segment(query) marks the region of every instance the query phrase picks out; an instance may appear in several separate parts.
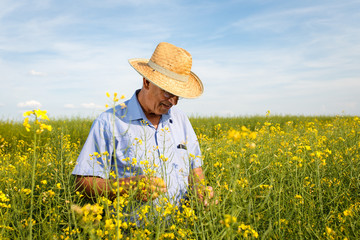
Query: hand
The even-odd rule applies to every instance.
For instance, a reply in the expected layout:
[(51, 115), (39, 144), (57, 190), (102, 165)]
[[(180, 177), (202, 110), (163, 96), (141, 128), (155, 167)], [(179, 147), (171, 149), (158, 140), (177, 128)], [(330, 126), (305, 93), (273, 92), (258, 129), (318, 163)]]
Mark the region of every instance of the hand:
[(151, 177), (149, 178), (142, 175), (140, 179), (137, 184), (136, 188), (134, 188), (138, 191), (137, 196), (138, 199), (145, 202), (156, 199), (161, 193), (166, 193), (167, 191), (166, 185), (163, 179), (161, 178), (155, 177)]
[(207, 207), (213, 204), (217, 205), (218, 204), (218, 200), (217, 199), (214, 201), (209, 201), (214, 198), (214, 192), (212, 187), (210, 186), (204, 186), (203, 189), (197, 189), (197, 197), (201, 200), (199, 201), (203, 202), (204, 206)]

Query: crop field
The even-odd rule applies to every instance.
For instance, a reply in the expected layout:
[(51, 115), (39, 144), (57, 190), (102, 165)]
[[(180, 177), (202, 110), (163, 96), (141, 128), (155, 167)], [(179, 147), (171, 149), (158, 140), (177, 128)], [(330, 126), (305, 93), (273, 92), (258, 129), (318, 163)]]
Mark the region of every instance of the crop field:
[(215, 117), (204, 118), (196, 117), (190, 119), (198, 138), (202, 152), (207, 185), (213, 186), (217, 203), (206, 207), (192, 196), (179, 207), (171, 205), (164, 196), (159, 196), (159, 205), (145, 204), (137, 207), (138, 220), (127, 217), (126, 209), (139, 203), (133, 194), (119, 196), (112, 201), (105, 197), (96, 197), (91, 201), (75, 188), (72, 172), (78, 155), (85, 141), (92, 123), (92, 119), (47, 119), (46, 112), (26, 112), (25, 123), (6, 120), (0, 121), (0, 239), (193, 239), (360, 239), (360, 118), (352, 116), (321, 116), (317, 117), (295, 116), (262, 116), (225, 118)]

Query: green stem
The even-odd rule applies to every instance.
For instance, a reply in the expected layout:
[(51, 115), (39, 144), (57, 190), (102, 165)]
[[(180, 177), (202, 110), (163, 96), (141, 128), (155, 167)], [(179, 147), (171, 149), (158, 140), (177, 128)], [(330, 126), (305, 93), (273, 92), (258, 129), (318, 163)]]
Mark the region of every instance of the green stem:
[[(116, 111), (115, 106), (116, 108), (116, 102), (114, 102), (113, 105), (112, 127), (113, 130), (112, 133), (113, 155), (113, 159), (114, 159), (117, 183), (118, 183), (116, 191), (116, 199), (117, 203), (116, 212), (116, 222), (117, 228), (120, 228), (120, 212), (119, 208), (120, 204), (120, 193), (118, 177), (118, 168), (116, 156), (115, 133), (115, 115)], [(119, 231), (116, 231), (116, 239), (119, 239)], [(111, 187), (110, 188), (111, 190)]]
[(31, 240), (32, 238), (32, 233), (33, 223), (32, 216), (33, 218), (34, 195), (35, 177), (36, 166), (37, 162), (36, 152), (37, 142), (37, 136), (36, 131), (34, 134), (33, 159), (32, 177), (31, 188), (31, 197), (30, 208), (29, 227), (29, 239)]

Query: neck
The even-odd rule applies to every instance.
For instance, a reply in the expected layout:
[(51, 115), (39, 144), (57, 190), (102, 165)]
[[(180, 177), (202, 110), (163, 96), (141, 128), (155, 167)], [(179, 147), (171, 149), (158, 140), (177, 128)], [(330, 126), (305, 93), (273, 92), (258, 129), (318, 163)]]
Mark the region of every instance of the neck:
[(142, 109), (144, 113), (148, 120), (152, 123), (156, 129), (160, 121), (161, 117), (161, 115), (157, 115), (151, 111), (150, 110), (148, 106), (145, 104), (147, 103), (146, 98), (146, 92), (145, 94), (142, 88), (138, 93), (137, 96), (138, 102), (139, 102)]

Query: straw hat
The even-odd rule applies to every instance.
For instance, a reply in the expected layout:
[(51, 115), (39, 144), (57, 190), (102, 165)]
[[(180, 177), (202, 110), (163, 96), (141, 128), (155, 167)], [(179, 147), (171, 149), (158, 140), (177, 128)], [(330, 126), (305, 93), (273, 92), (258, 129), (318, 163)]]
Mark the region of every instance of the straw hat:
[(159, 87), (174, 95), (185, 98), (194, 98), (198, 97), (202, 94), (204, 89), (201, 80), (191, 71), (192, 61), (191, 55), (185, 50), (165, 42), (163, 42), (158, 44), (150, 60), (148, 59), (142, 59), (138, 58), (130, 59), (129, 62), (134, 69), (141, 75)]

